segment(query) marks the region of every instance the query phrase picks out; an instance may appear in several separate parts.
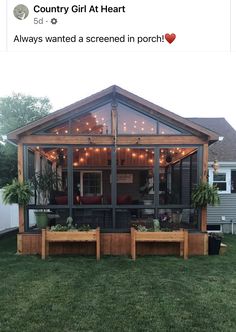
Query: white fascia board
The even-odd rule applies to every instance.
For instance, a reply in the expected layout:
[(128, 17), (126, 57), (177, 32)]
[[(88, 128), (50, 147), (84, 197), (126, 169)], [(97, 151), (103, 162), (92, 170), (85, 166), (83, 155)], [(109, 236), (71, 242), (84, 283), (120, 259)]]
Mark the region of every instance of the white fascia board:
[[(219, 166), (222, 167), (236, 167), (236, 161), (228, 161), (230, 162), (224, 161), (222, 162), (218, 161)], [(213, 163), (213, 161), (209, 162), (208, 161), (208, 166), (211, 167)]]

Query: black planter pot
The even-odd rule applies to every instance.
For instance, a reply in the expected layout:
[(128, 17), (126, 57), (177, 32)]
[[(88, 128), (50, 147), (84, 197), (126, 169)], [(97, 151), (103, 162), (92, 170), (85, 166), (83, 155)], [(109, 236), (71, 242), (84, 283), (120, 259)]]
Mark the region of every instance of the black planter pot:
[(208, 241), (209, 239), (208, 244), (208, 251), (209, 255), (219, 255), (220, 248), (221, 244), (221, 238), (212, 236), (209, 236)]

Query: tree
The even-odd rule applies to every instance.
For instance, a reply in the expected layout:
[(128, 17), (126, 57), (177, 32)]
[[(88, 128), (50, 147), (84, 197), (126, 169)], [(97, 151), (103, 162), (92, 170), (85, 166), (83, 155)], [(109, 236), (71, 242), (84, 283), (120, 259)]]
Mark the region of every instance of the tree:
[[(0, 98), (0, 143), (3, 141), (2, 136), (10, 132), (31, 122), (39, 119), (48, 114), (51, 109), (51, 105), (49, 99), (46, 97), (35, 97), (27, 95), (19, 94), (13, 94), (12, 96), (4, 97)], [(5, 145), (1, 144), (0, 145), (0, 188), (6, 184), (11, 182), (13, 178), (17, 177), (17, 148), (6, 142)]]

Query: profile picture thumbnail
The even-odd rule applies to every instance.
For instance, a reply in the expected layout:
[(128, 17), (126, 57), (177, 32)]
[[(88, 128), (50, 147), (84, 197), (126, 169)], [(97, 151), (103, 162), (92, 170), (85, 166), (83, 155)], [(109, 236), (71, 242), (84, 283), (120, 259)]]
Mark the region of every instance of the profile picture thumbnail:
[(13, 13), (16, 18), (20, 20), (22, 20), (26, 19), (29, 14), (29, 10), (28, 9), (25, 5), (21, 4), (18, 5), (14, 8)]

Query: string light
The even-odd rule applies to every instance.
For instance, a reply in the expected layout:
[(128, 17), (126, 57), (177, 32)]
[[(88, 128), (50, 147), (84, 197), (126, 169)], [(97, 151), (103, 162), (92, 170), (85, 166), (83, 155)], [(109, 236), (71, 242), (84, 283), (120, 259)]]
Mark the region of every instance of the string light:
[(77, 133), (79, 130), (79, 128), (76, 128)]
[(126, 151), (129, 152), (130, 150), (130, 148), (127, 148)]
[(65, 130), (66, 135), (68, 132), (68, 130)]
[(103, 148), (104, 151), (108, 151), (107, 150), (106, 146), (105, 148)]
[(132, 153), (132, 157), (136, 157), (136, 153)]
[(79, 163), (75, 162), (74, 161), (73, 166), (78, 166), (78, 164)]
[(84, 158), (80, 158), (80, 162), (83, 162), (84, 160)]
[(85, 156), (88, 157), (89, 155), (88, 151), (87, 153), (86, 151)]

